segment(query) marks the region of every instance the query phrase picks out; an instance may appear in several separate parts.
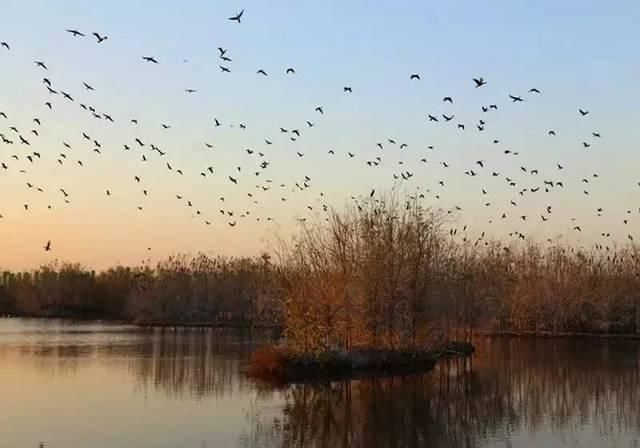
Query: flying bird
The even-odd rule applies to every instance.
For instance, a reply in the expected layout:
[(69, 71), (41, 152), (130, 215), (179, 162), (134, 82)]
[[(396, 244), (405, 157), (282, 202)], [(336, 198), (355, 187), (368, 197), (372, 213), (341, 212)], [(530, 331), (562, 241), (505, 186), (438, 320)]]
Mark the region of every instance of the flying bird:
[(73, 29), (67, 29), (66, 31), (71, 34), (75, 37), (85, 37), (85, 35), (81, 32), (77, 30)]
[(99, 33), (95, 32), (94, 32), (91, 34), (95, 37), (96, 37), (98, 43), (102, 43), (104, 41), (108, 39), (109, 38), (105, 35), (106, 36), (101, 36)]
[(242, 9), (239, 13), (234, 16), (228, 18), (228, 20), (233, 21), (237, 21), (235, 22), (241, 23), (241, 19), (244, 13), (244, 9)]
[(481, 77), (477, 78), (473, 78), (474, 84), (475, 82), (475, 87), (478, 88), (486, 84), (487, 82)]

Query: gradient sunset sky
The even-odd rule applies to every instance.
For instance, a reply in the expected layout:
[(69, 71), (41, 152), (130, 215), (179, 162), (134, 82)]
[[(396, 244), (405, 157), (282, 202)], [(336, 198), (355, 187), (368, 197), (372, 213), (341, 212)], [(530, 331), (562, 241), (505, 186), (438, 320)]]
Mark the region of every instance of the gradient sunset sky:
[[(16, 142), (0, 146), (0, 161), (11, 166), (0, 173), (0, 269), (31, 268), (55, 259), (74, 260), (95, 268), (159, 259), (180, 251), (248, 255), (267, 249), (273, 234), (290, 235), (299, 217), (313, 218), (322, 209), (320, 198), (337, 208), (350, 203), (350, 197), (387, 190), (397, 183), (392, 176), (408, 169), (415, 176), (399, 187), (413, 193), (419, 186), (427, 204), (447, 210), (460, 206), (459, 223), (470, 225), (470, 232), (504, 238), (515, 229), (537, 239), (561, 236), (584, 246), (600, 240), (601, 232), (612, 233), (612, 241), (625, 242), (629, 233), (640, 237), (640, 116), (639, 1), (562, 1), (309, 1), (56, 1), (4, 0), (0, 17), (0, 38), (12, 48), (0, 50), (0, 108), (9, 118), (0, 118), (0, 132)], [(562, 180), (566, 188), (522, 197), (504, 181), (507, 175), (529, 189), (547, 179)], [(82, 102), (114, 117), (115, 123), (94, 119), (78, 105)], [(73, 103), (47, 93), (42, 78), (75, 97)], [(227, 47), (232, 73), (221, 73), (217, 47)], [(136, 137), (167, 152), (163, 158), (135, 146)], [(253, 174), (262, 158), (244, 151), (264, 152), (271, 166), (258, 176)], [(428, 123), (426, 116), (455, 113), (452, 123)], [(8, 127), (15, 125), (32, 144), (27, 149)], [(295, 143), (278, 128), (300, 129), (302, 135)], [(64, 141), (72, 146), (62, 167), (57, 163)], [(101, 143), (101, 155), (82, 135), (83, 131)], [(547, 205), (553, 205), (552, 218), (543, 224), (540, 219)], [(245, 8), (241, 25), (226, 19)], [(487, 85), (476, 90), (472, 77), (487, 78)], [(365, 162), (379, 156), (384, 160), (377, 168), (368, 167)], [(499, 110), (482, 114), (481, 105), (498, 104)], [(31, 150), (43, 156), (33, 164), (25, 159)], [(538, 179), (520, 170), (521, 166), (541, 171)], [(88, 36), (76, 39), (64, 29), (78, 29)], [(109, 38), (100, 45), (90, 34), (95, 31)], [(167, 162), (186, 173), (182, 177), (164, 167)], [(521, 95), (526, 101), (511, 104), (508, 94)], [(258, 188), (267, 178), (274, 180), (268, 192)], [(488, 121), (484, 132), (476, 131), (478, 118)], [(306, 175), (311, 188), (295, 191)], [(141, 56), (154, 56), (160, 64), (144, 63)], [(223, 217), (218, 210), (234, 210), (234, 218)], [(34, 60), (46, 61), (47, 72), (35, 66)], [(476, 178), (463, 174), (469, 168), (480, 172)], [(518, 157), (503, 155), (505, 148), (519, 153)], [(453, 96), (454, 105), (441, 102), (444, 96)], [(579, 234), (570, 230), (578, 222), (584, 230)], [(216, 174), (199, 176), (210, 165)], [(421, 74), (420, 81), (409, 81), (412, 72)], [(542, 90), (541, 95), (527, 93), (532, 86)], [(296, 75), (285, 75), (287, 67), (295, 67)], [(455, 123), (465, 123), (467, 130), (457, 131)], [(230, 184), (228, 176), (238, 177), (238, 185)], [(267, 78), (255, 73), (259, 68), (269, 73)], [(60, 188), (70, 193), (67, 205)], [(51, 239), (53, 252), (42, 248)], [(511, 216), (500, 221), (503, 209)], [(579, 108), (591, 111), (581, 118)], [(83, 81), (96, 89), (86, 91)], [(474, 162), (484, 160), (483, 170)]]

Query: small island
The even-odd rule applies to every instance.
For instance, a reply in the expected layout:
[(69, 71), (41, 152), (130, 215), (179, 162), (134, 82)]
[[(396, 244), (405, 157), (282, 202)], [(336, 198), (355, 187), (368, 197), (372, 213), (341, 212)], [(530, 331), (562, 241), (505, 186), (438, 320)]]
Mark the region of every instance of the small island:
[(304, 354), (292, 352), (283, 346), (266, 347), (254, 352), (247, 372), (251, 377), (272, 383), (302, 382), (307, 380), (324, 379), (337, 380), (337, 379), (406, 374), (424, 372), (433, 369), (438, 361), (450, 358), (471, 356), (475, 351), (474, 345), (466, 342), (448, 342), (437, 348), (416, 350), (367, 349), (363, 348), (355, 349), (347, 352), (336, 350), (315, 354)]

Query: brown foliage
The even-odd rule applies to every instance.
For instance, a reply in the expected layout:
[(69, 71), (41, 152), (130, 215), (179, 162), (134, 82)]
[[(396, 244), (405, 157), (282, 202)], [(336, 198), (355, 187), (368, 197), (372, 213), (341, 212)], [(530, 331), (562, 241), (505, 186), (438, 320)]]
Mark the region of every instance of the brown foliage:
[(274, 252), (275, 262), (268, 254), (252, 258), (209, 257), (205, 255), (172, 257), (153, 266), (118, 267), (96, 274), (78, 265), (57, 263), (29, 273), (4, 273), (0, 278), (0, 313), (42, 316), (94, 317), (167, 324), (239, 325), (284, 324), (288, 349), (295, 353), (319, 353), (358, 347), (384, 349), (430, 349), (446, 335), (455, 339), (469, 339), (475, 330), (526, 333), (640, 333), (640, 246), (579, 248), (558, 244), (513, 243), (508, 245), (481, 237), (471, 240), (466, 233), (449, 230), (449, 214), (423, 207), (413, 195), (402, 198), (393, 193), (385, 197), (367, 198), (341, 212), (329, 211), (325, 221), (304, 223), (290, 244), (282, 241)]
[(276, 378), (282, 375), (286, 367), (287, 353), (285, 347), (269, 346), (267, 347), (263, 347), (257, 350), (252, 354), (248, 372), (251, 376), (263, 378)]
[(442, 212), (424, 208), (411, 195), (402, 201), (392, 195), (386, 198), (368, 198), (343, 212), (332, 211), (324, 222), (304, 224), (297, 238), (282, 251), (279, 268), (282, 275), (285, 333), (289, 346), (294, 352), (321, 353), (330, 350), (349, 350), (355, 346), (394, 349), (432, 348), (435, 340), (446, 334), (453, 338), (470, 339), (474, 331), (479, 329), (501, 332), (566, 333), (640, 333), (640, 248), (633, 244), (623, 248), (586, 250), (553, 244), (544, 246), (532, 243), (507, 245), (481, 237), (473, 241), (452, 231), (444, 231), (447, 218)]

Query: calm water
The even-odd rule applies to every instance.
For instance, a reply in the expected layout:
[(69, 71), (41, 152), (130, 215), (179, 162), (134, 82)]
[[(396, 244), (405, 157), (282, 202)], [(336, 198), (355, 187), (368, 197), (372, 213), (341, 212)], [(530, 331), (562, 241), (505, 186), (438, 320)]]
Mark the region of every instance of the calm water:
[(263, 334), (214, 330), (200, 331), (145, 330), (117, 325), (60, 323), (55, 321), (0, 319), (0, 447), (37, 447), (42, 440), (49, 448), (283, 447), (640, 447), (640, 341), (476, 340), (478, 352), (472, 360), (450, 362), (429, 373), (399, 378), (291, 386), (280, 390), (255, 384), (240, 373), (252, 349), (269, 339)]

